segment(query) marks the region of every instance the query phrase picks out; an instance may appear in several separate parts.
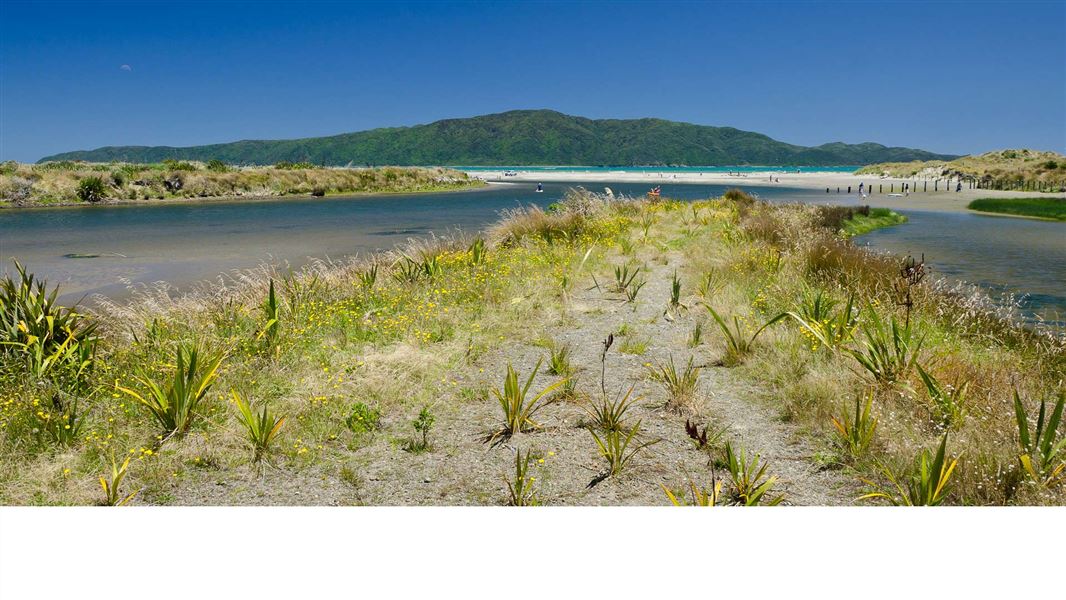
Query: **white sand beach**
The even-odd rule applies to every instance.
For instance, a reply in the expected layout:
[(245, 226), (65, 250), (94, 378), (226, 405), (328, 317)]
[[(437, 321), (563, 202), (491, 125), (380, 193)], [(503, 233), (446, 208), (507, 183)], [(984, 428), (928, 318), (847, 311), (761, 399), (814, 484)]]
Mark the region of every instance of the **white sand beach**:
[[(801, 172), (778, 170), (733, 173), (711, 172), (662, 172), (651, 169), (587, 170), (572, 170), (491, 170), (469, 170), (468, 175), (493, 183), (528, 183), (569, 182), (579, 183), (610, 182), (646, 182), (650, 187), (663, 184), (688, 184), (733, 185), (740, 187), (781, 187), (828, 191), (826, 196), (827, 202), (858, 202), (896, 209), (965, 211), (968, 203), (976, 198), (999, 197), (1045, 197), (1053, 194), (975, 189), (968, 189), (965, 182), (961, 191), (955, 192), (955, 180), (941, 179), (934, 193), (934, 180), (892, 178), (836, 172)], [(908, 183), (915, 190), (906, 195), (902, 193), (903, 183)], [(864, 200), (858, 191), (860, 183), (869, 193)]]

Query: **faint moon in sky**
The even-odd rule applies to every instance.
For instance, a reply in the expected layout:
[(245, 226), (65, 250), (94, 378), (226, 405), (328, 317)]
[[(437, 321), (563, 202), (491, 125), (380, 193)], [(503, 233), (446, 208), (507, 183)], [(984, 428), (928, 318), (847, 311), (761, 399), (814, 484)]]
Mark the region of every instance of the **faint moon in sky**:
[(122, 64), (119, 68), (124, 71), (132, 71), (132, 67), (130, 65), (126, 64)]

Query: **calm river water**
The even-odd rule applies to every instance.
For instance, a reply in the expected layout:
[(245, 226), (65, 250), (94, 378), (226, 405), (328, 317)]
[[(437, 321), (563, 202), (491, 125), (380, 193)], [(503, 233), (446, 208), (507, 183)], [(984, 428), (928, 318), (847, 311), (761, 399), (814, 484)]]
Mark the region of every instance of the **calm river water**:
[[(11, 271), (12, 259), (18, 259), (39, 276), (59, 285), (65, 302), (96, 292), (117, 298), (128, 294), (126, 282), (145, 283), (164, 280), (181, 287), (203, 280), (217, 280), (221, 273), (256, 266), (266, 260), (298, 266), (313, 258), (340, 258), (394, 247), (412, 237), (458, 230), (473, 232), (496, 220), (501, 210), (530, 203), (544, 206), (560, 198), (571, 184), (545, 184), (543, 193), (536, 193), (533, 184), (504, 184), (473, 191), (300, 200), (239, 201), (15, 210), (0, 210), (0, 270)], [(1028, 296), (1028, 309), (1058, 319), (1066, 312), (1066, 225), (1060, 223), (980, 216), (966, 213), (905, 211), (911, 219), (906, 225), (878, 231), (863, 237), (869, 245), (903, 254), (925, 254), (929, 265), (942, 275)], [(663, 196), (695, 200), (719, 195), (732, 186), (680, 184), (663, 186)], [(763, 187), (754, 189), (761, 197), (776, 201), (826, 201), (824, 192)], [(648, 184), (596, 183), (585, 186), (598, 191), (606, 185), (617, 193), (643, 195)], [(70, 254), (100, 254), (95, 258), (65, 258)]]

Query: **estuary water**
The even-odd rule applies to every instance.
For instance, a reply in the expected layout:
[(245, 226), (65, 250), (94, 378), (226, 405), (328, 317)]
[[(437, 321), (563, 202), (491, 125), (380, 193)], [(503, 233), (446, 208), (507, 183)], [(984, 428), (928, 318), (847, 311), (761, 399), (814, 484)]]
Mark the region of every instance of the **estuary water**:
[[(129, 285), (166, 281), (180, 289), (199, 281), (217, 281), (222, 274), (271, 262), (298, 267), (315, 258), (342, 258), (395, 247), (410, 238), (458, 231), (475, 232), (497, 220), (502, 210), (528, 204), (546, 206), (562, 197), (571, 184), (544, 184), (544, 193), (536, 193), (534, 184), (498, 184), (471, 191), (304, 199), (185, 202), (163, 204), (0, 210), (0, 270), (11, 272), (14, 258), (53, 284), (59, 284), (62, 299), (68, 303), (95, 292), (118, 299), (129, 294)], [(902, 254), (925, 255), (929, 265), (940, 274), (999, 290), (1028, 296), (1026, 310), (1058, 321), (1066, 311), (1066, 224), (985, 216), (956, 212), (903, 211), (911, 218), (908, 224), (874, 232), (861, 239), (872, 246)], [(827, 196), (819, 191), (760, 186), (750, 190), (771, 201), (826, 202)], [(699, 199), (719, 195), (734, 185), (663, 184), (662, 195), (682, 199)], [(606, 185), (617, 194), (642, 195), (649, 189), (646, 183), (600, 183), (585, 184), (588, 189), (599, 191)]]

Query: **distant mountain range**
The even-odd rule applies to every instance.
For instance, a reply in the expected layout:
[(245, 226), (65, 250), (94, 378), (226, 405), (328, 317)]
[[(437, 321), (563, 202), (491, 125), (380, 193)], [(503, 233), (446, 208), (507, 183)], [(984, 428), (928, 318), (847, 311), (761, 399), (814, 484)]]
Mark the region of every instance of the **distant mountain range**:
[(282, 140), (249, 140), (191, 147), (145, 146), (113, 146), (62, 153), (42, 158), (40, 162), (61, 160), (155, 162), (167, 159), (208, 161), (215, 158), (231, 164), (268, 165), (279, 161), (308, 162), (320, 165), (457, 165), (470, 166), (549, 165), (635, 166), (642, 165), (776, 165), (809, 166), (859, 165), (920, 160), (950, 160), (958, 157), (915, 149), (889, 146), (873, 143), (847, 144), (839, 142), (807, 147), (784, 143), (759, 133), (650, 118), (627, 120), (608, 119), (594, 120), (547, 110), (518, 110), (469, 118), (448, 119), (410, 127), (387, 128), (323, 137)]

